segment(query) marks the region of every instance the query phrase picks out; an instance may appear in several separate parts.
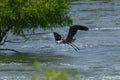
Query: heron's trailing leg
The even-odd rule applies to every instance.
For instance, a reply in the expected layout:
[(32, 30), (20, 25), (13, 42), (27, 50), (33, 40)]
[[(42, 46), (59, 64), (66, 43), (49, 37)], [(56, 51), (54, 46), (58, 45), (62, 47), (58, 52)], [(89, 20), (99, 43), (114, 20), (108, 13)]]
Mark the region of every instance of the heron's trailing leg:
[(74, 48), (75, 51), (79, 52), (80, 50), (77, 46), (71, 43), (69, 43), (67, 44)]
[(77, 45), (70, 43), (74, 46), (79, 50), (81, 50), (76, 46)]

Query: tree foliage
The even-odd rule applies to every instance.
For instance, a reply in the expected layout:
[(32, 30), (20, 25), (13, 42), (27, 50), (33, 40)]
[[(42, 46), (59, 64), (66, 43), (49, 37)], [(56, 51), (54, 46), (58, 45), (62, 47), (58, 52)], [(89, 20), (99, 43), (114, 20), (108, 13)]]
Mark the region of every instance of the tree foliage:
[(71, 24), (72, 22), (69, 16), (68, 17), (69, 8), (68, 4), (69, 0), (0, 0), (0, 41), (1, 45), (3, 40), (4, 41), (6, 38), (8, 32), (10, 31), (14, 34), (19, 35), (23, 35), (25, 31), (29, 31), (28, 32), (35, 30), (33, 29), (42, 28), (48, 28), (63, 27), (63, 26)]

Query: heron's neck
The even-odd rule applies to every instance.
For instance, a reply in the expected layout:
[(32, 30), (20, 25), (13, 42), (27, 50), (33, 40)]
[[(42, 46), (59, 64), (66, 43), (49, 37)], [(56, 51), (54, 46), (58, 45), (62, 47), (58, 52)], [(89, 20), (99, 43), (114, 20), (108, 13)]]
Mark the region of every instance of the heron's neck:
[(64, 38), (62, 39), (57, 41), (58, 44), (64, 43), (65, 42)]
[(76, 40), (74, 39), (68, 39), (66, 40), (65, 41), (65, 42), (70, 43), (74, 42)]

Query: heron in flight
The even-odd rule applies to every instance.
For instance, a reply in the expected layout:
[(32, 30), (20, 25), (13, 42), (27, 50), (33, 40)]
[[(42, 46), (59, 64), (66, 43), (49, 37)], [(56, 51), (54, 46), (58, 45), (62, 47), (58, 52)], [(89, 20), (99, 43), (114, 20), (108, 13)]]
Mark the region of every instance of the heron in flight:
[(54, 36), (55, 39), (58, 44), (65, 43), (63, 44), (67, 44), (71, 46), (76, 50), (74, 51), (79, 51), (80, 50), (77, 46), (72, 43), (73, 42), (76, 40), (73, 38), (74, 36), (77, 32), (77, 30), (79, 30), (88, 31), (88, 27), (79, 25), (74, 25), (70, 27), (69, 30), (68, 34), (66, 38), (66, 39), (58, 33), (57, 32), (53, 32)]

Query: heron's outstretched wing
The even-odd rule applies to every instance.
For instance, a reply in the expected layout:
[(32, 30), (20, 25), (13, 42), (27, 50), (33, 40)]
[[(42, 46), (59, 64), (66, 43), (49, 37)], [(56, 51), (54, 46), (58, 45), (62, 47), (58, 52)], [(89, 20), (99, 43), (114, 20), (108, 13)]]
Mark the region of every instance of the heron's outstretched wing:
[(58, 41), (62, 39), (62, 36), (59, 34), (55, 32), (53, 32), (55, 40)]
[(77, 30), (79, 30), (88, 31), (88, 27), (79, 25), (74, 25), (70, 27), (66, 40), (66, 41), (71, 42), (71, 40), (72, 40), (74, 35), (76, 34)]

